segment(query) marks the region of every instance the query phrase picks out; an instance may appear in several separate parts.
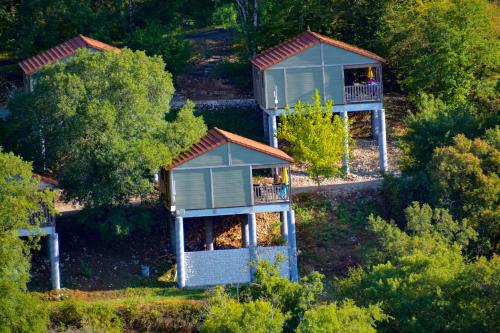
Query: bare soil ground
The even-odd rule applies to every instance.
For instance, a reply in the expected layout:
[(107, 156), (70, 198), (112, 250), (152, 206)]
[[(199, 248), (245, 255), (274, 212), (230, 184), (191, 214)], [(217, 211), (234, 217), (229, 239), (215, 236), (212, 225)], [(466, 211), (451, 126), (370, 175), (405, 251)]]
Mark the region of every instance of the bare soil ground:
[(194, 51), (197, 55), (196, 59), (190, 70), (184, 74), (176, 76), (175, 81), (176, 90), (175, 99), (180, 100), (188, 98), (195, 101), (204, 100), (231, 99), (241, 99), (253, 97), (251, 91), (243, 91), (234, 86), (229, 80), (220, 77), (216, 72), (216, 65), (224, 61), (230, 61), (236, 59), (233, 50), (233, 45), (235, 41), (235, 31), (218, 28), (210, 30), (188, 34), (184, 37), (191, 42)]

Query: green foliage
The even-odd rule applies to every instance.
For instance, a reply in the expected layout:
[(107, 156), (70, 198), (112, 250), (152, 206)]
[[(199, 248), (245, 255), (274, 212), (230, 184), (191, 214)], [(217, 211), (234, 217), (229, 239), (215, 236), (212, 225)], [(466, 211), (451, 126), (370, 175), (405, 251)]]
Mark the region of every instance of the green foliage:
[(280, 118), (280, 123), (277, 134), (279, 140), (284, 140), (289, 144), (283, 149), (292, 154), (296, 161), (306, 164), (308, 173), (315, 181), (319, 186), (323, 178), (325, 178), (342, 175), (345, 171), (341, 164), (342, 157), (347, 153), (344, 144), (345, 140), (352, 141), (347, 135), (344, 125), (343, 119), (333, 114), (332, 110), (333, 102), (329, 100), (324, 107), (321, 103), (321, 98), (318, 91), (316, 90), (311, 104), (306, 104), (299, 102), (295, 104), (293, 113), (287, 108), (286, 112)]
[(194, 332), (199, 322), (202, 309), (201, 304), (188, 301), (151, 300), (137, 299), (126, 296), (116, 303), (112, 300), (106, 301), (99, 300), (95, 301), (83, 301), (71, 299), (48, 304), (50, 315), (51, 328), (55, 330), (72, 330), (98, 332), (121, 332), (125, 331), (166, 332)]
[[(65, 199), (74, 200), (88, 207), (95, 207), (125, 203), (133, 196), (149, 193), (152, 189), (152, 177), (162, 167), (170, 162), (176, 153), (188, 147), (187, 139), (198, 139), (206, 130), (202, 120), (192, 116), (192, 104), (185, 107), (180, 118), (169, 123), (164, 120), (165, 113), (169, 111), (169, 103), (174, 91), (170, 74), (164, 71), (163, 61), (157, 57), (148, 57), (142, 52), (123, 49), (119, 54), (112, 52), (92, 52), (88, 50), (81, 50), (73, 57), (64, 62), (46, 68), (42, 73), (32, 94), (20, 94), (10, 105), (12, 113), (11, 121), (13, 130), (12, 136), (18, 139), (13, 149), (24, 153), (24, 147), (40, 146), (42, 138), (45, 145), (45, 154), (39, 153), (34, 160), (41, 169), (45, 165), (52, 171), (64, 189)], [(177, 141), (164, 141), (171, 138), (184, 138)]]
[(133, 234), (140, 233), (144, 235), (148, 235), (155, 220), (150, 208), (133, 206), (101, 206), (97, 208), (90, 208), (84, 209), (79, 217), (79, 221), (85, 225), (88, 230), (97, 231), (102, 239), (109, 240), (125, 239)]
[(279, 309), (274, 308), (269, 302), (262, 300), (258, 300), (241, 303), (229, 297), (220, 288), (215, 291), (215, 295), (210, 300), (210, 308), (200, 329), (201, 333), (217, 333), (221, 332), (234, 333), (245, 333), (249, 332), (264, 333), (281, 333), (285, 317)]
[[(51, 212), (53, 208), (53, 194), (47, 191), (38, 191), (39, 180), (32, 175), (31, 165), (12, 153), (3, 153), (0, 147), (0, 332), (44, 332), (47, 324), (47, 315), (40, 303), (26, 292), (26, 285), (29, 279), (29, 271), (30, 267), (29, 256), (30, 245), (36, 245), (36, 242), (32, 243), (21, 240), (18, 235), (18, 229), (27, 228), (35, 228), (39, 225), (30, 225), (29, 219), (31, 214), (40, 209), (40, 205), (45, 205)], [(40, 220), (35, 220), (35, 223), (40, 223)]]
[[(473, 332), (480, 327), (482, 332), (494, 332), (496, 328), (492, 324), (498, 314), (498, 310), (493, 310), (497, 302), (495, 298), (500, 286), (494, 271), (498, 271), (498, 260), (495, 256), (489, 261), (483, 258), (473, 263), (467, 262), (462, 255), (459, 243), (464, 244), (475, 235), (465, 223), (454, 223), (445, 211), (437, 209), (433, 211), (426, 205), (421, 206), (416, 203), (406, 210), (408, 224), (407, 233), (379, 218), (370, 220), (371, 228), (376, 235), (380, 246), (377, 264), (368, 269), (357, 269), (350, 272), (349, 277), (336, 283), (337, 297), (345, 297), (354, 299), (358, 305), (367, 305), (381, 302), (383, 311), (393, 318), (381, 325), (382, 332)], [(494, 294), (482, 298), (488, 291)], [(472, 279), (476, 280), (477, 284), (472, 283)]]
[(222, 3), (218, 5), (212, 15), (212, 24), (226, 28), (224, 29), (236, 28), (237, 24), (238, 14), (234, 3), (224, 3), (221, 1)]
[(414, 174), (424, 169), (431, 160), (435, 148), (451, 145), (454, 137), (459, 134), (463, 134), (468, 137), (476, 137), (482, 134), (484, 129), (482, 116), (470, 105), (464, 105), (457, 107), (452, 107), (448, 106), (441, 101), (422, 94), (420, 101), (420, 111), (416, 114), (411, 114), (405, 119), (406, 133), (400, 138), (400, 147), (403, 152), (401, 169), (407, 174)]
[(376, 333), (376, 323), (387, 319), (387, 315), (384, 315), (379, 305), (371, 305), (367, 308), (360, 308), (355, 305), (353, 301), (349, 300), (343, 302), (340, 306), (335, 303), (318, 306), (305, 312), (303, 320), (298, 327), (296, 333), (326, 333), (330, 332), (349, 333)]
[(318, 297), (323, 291), (322, 275), (318, 273), (314, 273), (301, 279), (300, 283), (293, 282), (280, 276), (280, 268), (278, 264), (271, 264), (265, 261), (260, 261), (257, 267), (255, 282), (248, 288), (242, 291), (243, 297), (253, 301), (262, 300), (269, 302), (273, 308), (278, 308), (288, 317), (285, 326), (286, 330), (291, 332), (296, 328), (304, 312), (311, 308), (316, 301)]
[(161, 56), (166, 65), (167, 70), (175, 74), (183, 73), (189, 66), (191, 58), (191, 47), (188, 41), (181, 39), (171, 32), (171, 29), (156, 23), (152, 23), (142, 28), (138, 28), (134, 30), (129, 46), (135, 50), (144, 50), (148, 56)]
[(389, 6), (385, 12), (384, 27), (380, 33), (381, 38), (387, 47), (389, 61), (396, 69), (399, 79), (403, 85), (414, 97), (423, 92), (434, 95), (449, 103), (456, 104), (464, 103), (475, 88), (476, 82), (491, 79), (499, 63), (498, 53), (500, 44), (497, 38), (496, 20), (495, 16), (498, 15), (498, 7), (486, 0), (435, 0), (429, 1), (406, 0), (389, 2)]
[(468, 218), (478, 231), (481, 237), (478, 250), (479, 253), (497, 252), (500, 239), (500, 153), (498, 137), (500, 136), (500, 129), (498, 128), (487, 131), (487, 140), (478, 139), (470, 140), (462, 135), (455, 137), (453, 145), (436, 149), (432, 161), (429, 166), (429, 171), (431, 183), (431, 196), (434, 203), (447, 208), (458, 218)]
[(231, 61), (227, 60), (223, 60), (222, 62), (217, 63), (214, 69), (216, 74), (227, 80), (231, 81), (237, 88), (243, 91), (251, 91), (253, 87), (251, 65), (246, 61), (239, 60)]

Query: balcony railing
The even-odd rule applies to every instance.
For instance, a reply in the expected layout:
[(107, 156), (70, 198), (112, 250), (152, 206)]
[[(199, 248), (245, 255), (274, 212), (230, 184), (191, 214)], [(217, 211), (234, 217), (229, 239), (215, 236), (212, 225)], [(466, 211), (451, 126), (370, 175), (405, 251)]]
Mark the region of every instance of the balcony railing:
[(253, 185), (254, 204), (281, 202), (285, 202), (289, 201), (290, 194), (290, 190), (288, 184), (274, 184), (270, 185)]
[(345, 86), (345, 97), (346, 103), (360, 102), (377, 101), (381, 99), (381, 88), (380, 84), (363, 84), (360, 85)]
[(40, 210), (32, 213), (30, 217), (30, 223), (31, 225), (35, 225), (39, 224), (40, 227), (53, 226), (55, 221), (54, 216), (53, 214), (49, 212), (48, 208), (44, 205), (42, 205)]

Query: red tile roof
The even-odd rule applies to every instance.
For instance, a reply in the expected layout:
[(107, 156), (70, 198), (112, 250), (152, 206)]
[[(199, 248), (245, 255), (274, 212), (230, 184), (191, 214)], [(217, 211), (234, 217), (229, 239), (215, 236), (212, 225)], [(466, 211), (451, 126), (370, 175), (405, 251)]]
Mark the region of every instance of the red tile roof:
[(312, 31), (306, 31), (271, 48), (266, 50), (250, 59), (251, 63), (256, 66), (260, 70), (264, 70), (302, 51), (319, 43), (324, 43), (350, 51), (381, 62), (385, 62), (385, 59), (373, 53), (340, 41), (333, 39)]
[(294, 162), (293, 158), (288, 155), (279, 149), (267, 145), (241, 136), (236, 134), (219, 129), (215, 127), (208, 131), (206, 135), (201, 138), (199, 142), (191, 146), (189, 150), (181, 154), (165, 169), (169, 170), (175, 168), (201, 155), (226, 143), (234, 143), (259, 152), (273, 156), (292, 163)]
[(19, 63), (20, 67), (26, 75), (30, 75), (41, 69), (45, 65), (54, 63), (63, 59), (64, 59), (73, 54), (80, 48), (90, 48), (102, 51), (109, 50), (115, 50), (119, 53), (120, 49), (82, 35), (79, 35), (65, 42), (51, 48), (36, 55), (26, 59)]

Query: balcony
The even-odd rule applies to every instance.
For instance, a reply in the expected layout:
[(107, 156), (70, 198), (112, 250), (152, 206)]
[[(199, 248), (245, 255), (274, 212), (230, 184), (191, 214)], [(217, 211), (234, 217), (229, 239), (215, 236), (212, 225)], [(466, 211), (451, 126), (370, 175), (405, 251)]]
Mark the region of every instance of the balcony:
[(267, 185), (253, 185), (253, 195), (255, 204), (262, 204), (282, 202), (288, 202), (290, 199), (290, 188), (288, 184), (271, 184)]
[(372, 84), (362, 84), (346, 86), (344, 88), (344, 94), (345, 102), (349, 103), (368, 102), (381, 101), (381, 85), (377, 83)]

